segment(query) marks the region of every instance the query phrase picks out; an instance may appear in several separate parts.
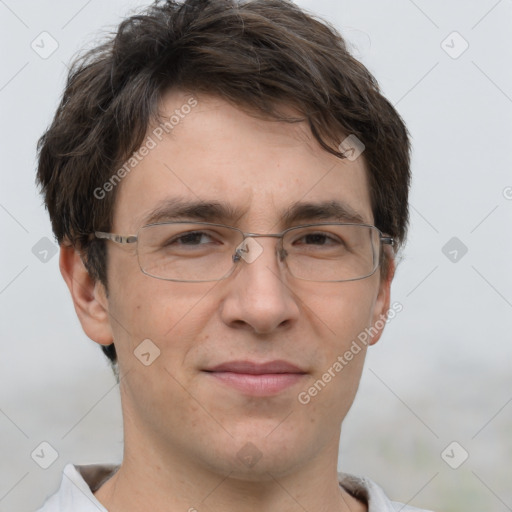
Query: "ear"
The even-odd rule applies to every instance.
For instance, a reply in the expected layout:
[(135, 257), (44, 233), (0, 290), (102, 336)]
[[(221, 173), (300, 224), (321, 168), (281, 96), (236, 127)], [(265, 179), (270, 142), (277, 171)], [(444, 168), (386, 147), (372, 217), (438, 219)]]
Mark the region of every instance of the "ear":
[(375, 303), (372, 317), (371, 336), (370, 345), (377, 343), (381, 336), (385, 326), (387, 319), (390, 306), (390, 288), (396, 269), (395, 260), (392, 254), (388, 254), (387, 265), (387, 273), (380, 276), (379, 291)]
[(102, 345), (109, 345), (114, 341), (110, 325), (108, 311), (108, 301), (105, 288), (99, 281), (94, 281), (89, 274), (82, 260), (79, 252), (70, 244), (63, 243), (60, 247), (60, 259), (59, 264), (61, 273), (70, 291), (76, 312), (84, 331), (89, 338)]

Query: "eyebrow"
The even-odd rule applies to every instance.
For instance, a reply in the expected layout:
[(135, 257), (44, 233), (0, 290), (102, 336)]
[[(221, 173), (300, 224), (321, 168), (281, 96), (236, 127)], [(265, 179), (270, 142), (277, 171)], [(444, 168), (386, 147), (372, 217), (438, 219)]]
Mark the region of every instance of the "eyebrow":
[(293, 204), (282, 216), (284, 224), (288, 226), (300, 222), (304, 222), (328, 220), (351, 223), (365, 223), (363, 216), (356, 211), (349, 205), (341, 201), (331, 200), (332, 201), (309, 202), (298, 202)]
[(215, 201), (192, 201), (179, 198), (175, 198), (163, 201), (143, 218), (143, 225), (180, 220), (186, 220), (210, 222), (218, 222), (220, 223), (240, 218), (243, 214), (243, 211), (228, 204)]
[[(235, 224), (246, 213), (243, 209), (218, 201), (192, 201), (179, 198), (173, 198), (161, 202), (142, 219), (143, 225), (181, 220), (197, 221), (230, 224)], [(331, 221), (353, 223), (365, 223), (363, 216), (343, 201), (331, 200), (330, 201), (308, 202), (297, 202), (293, 203), (281, 213), (281, 223), (286, 227), (302, 222)]]

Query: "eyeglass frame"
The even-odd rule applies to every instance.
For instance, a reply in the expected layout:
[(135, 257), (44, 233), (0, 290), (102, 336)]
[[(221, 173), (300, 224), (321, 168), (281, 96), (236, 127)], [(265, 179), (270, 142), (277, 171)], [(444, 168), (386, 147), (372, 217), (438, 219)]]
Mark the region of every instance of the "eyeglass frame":
[[(321, 226), (339, 225), (348, 226), (359, 226), (374, 229), (378, 232), (379, 236), (380, 248), (383, 245), (395, 246), (395, 239), (384, 234), (380, 229), (373, 225), (364, 223), (357, 223), (331, 222), (307, 224), (289, 227), (280, 233), (270, 233), (266, 234), (256, 233), (247, 233), (236, 227), (223, 224), (198, 221), (183, 220), (185, 221), (171, 221), (151, 223), (139, 227), (136, 235), (123, 235), (109, 232), (95, 231), (91, 234), (97, 239), (104, 240), (108, 240), (121, 245), (131, 244), (139, 241), (139, 232), (145, 228), (158, 225), (183, 224), (194, 224), (202, 226), (213, 226), (227, 228), (237, 231), (243, 236), (243, 240), (239, 245), (232, 256), (233, 261), (233, 265), (228, 273), (219, 279), (205, 280), (183, 280), (158, 277), (148, 273), (143, 269), (139, 259), (138, 246), (137, 247), (137, 258), (140, 270), (143, 274), (153, 278), (167, 281), (180, 282), (216, 282), (230, 277), (236, 268), (236, 264), (242, 258), (239, 248), (247, 238), (271, 237), (280, 239), (281, 243), (281, 250), (279, 254), (281, 261), (284, 261), (287, 255), (283, 256), (282, 251), (286, 252), (282, 246), (284, 236), (290, 231), (302, 228)], [(365, 279), (373, 275), (379, 267), (382, 261), (383, 251), (379, 250), (379, 260), (375, 268), (370, 274), (360, 277), (346, 280), (324, 281), (309, 280), (295, 276), (290, 271), (287, 264), (286, 267), (293, 277), (297, 279), (313, 282), (347, 282)]]

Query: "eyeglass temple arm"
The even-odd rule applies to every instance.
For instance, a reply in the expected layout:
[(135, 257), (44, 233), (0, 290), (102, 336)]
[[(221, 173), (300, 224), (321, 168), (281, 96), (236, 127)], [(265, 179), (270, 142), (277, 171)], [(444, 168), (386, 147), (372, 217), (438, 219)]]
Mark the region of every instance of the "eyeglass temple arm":
[(394, 246), (395, 245), (395, 241), (394, 238), (385, 236), (381, 236), (381, 238), (380, 239), (383, 244)]
[(126, 236), (110, 233), (95, 231), (95, 236), (100, 239), (105, 239), (121, 244), (126, 244), (133, 243), (137, 242), (137, 235), (128, 235)]

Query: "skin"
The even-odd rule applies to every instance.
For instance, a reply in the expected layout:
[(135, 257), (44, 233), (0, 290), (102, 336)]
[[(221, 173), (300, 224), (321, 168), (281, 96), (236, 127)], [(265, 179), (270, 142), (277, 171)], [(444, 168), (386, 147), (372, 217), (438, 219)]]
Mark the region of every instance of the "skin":
[[(76, 250), (64, 244), (61, 249), (60, 268), (69, 287), (85, 333), (100, 345), (115, 342), (119, 360), (125, 441), (123, 462), (118, 472), (96, 492), (96, 497), (110, 512), (143, 510), (166, 511), (326, 511), (367, 510), (366, 506), (338, 487), (337, 462), (341, 425), (356, 394), (366, 352), (364, 348), (307, 406), (296, 399), (344, 353), (360, 332), (374, 324), (389, 309), (390, 289), (394, 268), (392, 260), (386, 277), (377, 272), (369, 278), (345, 283), (317, 283), (293, 279), (276, 257), (274, 238), (258, 238), (264, 252), (253, 263), (242, 262), (231, 277), (214, 283), (180, 283), (151, 278), (140, 271), (134, 247), (108, 243), (108, 297), (103, 285), (90, 279)], [(220, 201), (239, 209), (239, 215), (225, 222), (248, 232), (275, 233), (285, 229), (280, 214), (297, 201), (343, 200), (369, 224), (373, 223), (364, 158), (353, 161), (339, 159), (321, 149), (305, 123), (289, 124), (257, 119), (221, 99), (207, 96), (195, 96), (199, 104), (123, 179), (117, 192), (112, 233), (135, 234), (157, 202), (175, 197)], [(291, 362), (308, 373), (297, 383), (274, 396), (253, 397), (222, 384), (201, 369), (227, 361), (248, 359), (263, 362), (279, 359)], [(150, 366), (145, 366), (133, 355), (137, 345), (149, 337), (162, 352)], [(172, 90), (161, 99), (161, 110), (169, 116), (191, 96)], [(236, 455), (247, 443), (261, 458), (250, 468)], [(369, 343), (378, 341), (380, 332)]]

